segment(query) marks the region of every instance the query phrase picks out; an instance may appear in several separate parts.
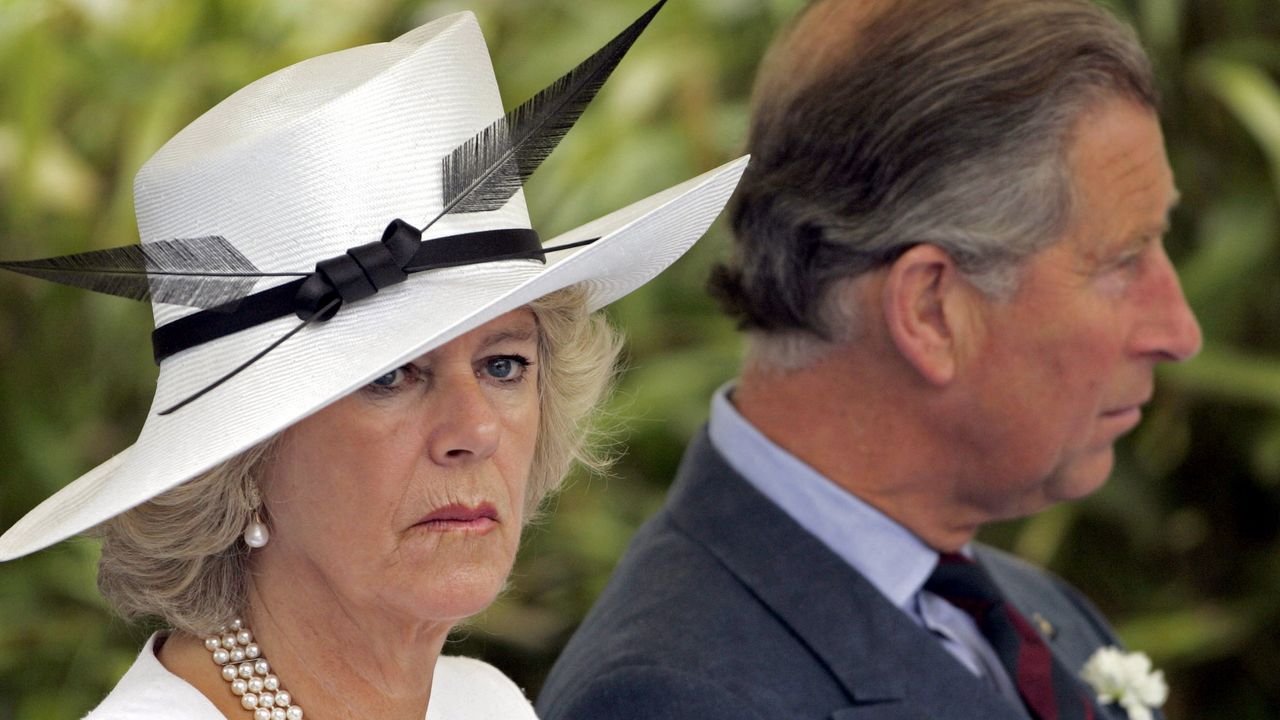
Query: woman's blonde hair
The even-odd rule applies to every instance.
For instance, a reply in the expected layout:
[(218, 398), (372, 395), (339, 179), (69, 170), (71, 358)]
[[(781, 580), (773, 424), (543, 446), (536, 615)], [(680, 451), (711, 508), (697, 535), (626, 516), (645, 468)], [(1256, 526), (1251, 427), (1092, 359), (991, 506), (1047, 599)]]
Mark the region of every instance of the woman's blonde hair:
[[(104, 597), (128, 620), (157, 616), (175, 628), (196, 635), (210, 633), (244, 610), (248, 595), (249, 550), (240, 537), (262, 505), (258, 487), (279, 441), (279, 434), (183, 484), (97, 526), (88, 533), (103, 540), (97, 583)], [(526, 498), (526, 518), (531, 517), (543, 499), (554, 491), (575, 462), (593, 470), (604, 470), (609, 460), (593, 437), (592, 417), (611, 386), (622, 340), (603, 315), (588, 313), (586, 291), (573, 286), (547, 295), (529, 304), (539, 324), (538, 362), (540, 421)]]

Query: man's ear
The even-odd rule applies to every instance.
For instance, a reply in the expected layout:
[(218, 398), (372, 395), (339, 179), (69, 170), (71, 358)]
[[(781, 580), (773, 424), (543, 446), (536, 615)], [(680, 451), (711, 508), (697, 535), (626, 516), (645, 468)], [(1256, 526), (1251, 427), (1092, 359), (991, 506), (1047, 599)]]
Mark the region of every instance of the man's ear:
[(935, 245), (921, 244), (909, 249), (889, 267), (882, 289), (882, 306), (887, 332), (904, 358), (929, 383), (940, 386), (949, 384), (955, 376), (959, 360), (960, 341), (965, 331), (966, 313), (962, 312), (967, 296), (968, 285), (947, 253)]

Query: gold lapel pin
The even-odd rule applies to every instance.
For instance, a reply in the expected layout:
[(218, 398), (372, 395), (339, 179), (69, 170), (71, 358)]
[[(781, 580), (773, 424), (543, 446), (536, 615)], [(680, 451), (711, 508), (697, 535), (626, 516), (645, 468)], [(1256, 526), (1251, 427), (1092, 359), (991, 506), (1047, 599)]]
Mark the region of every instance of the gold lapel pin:
[(1033, 612), (1032, 619), (1042, 636), (1050, 640), (1055, 639), (1057, 634), (1055, 626), (1037, 612)]

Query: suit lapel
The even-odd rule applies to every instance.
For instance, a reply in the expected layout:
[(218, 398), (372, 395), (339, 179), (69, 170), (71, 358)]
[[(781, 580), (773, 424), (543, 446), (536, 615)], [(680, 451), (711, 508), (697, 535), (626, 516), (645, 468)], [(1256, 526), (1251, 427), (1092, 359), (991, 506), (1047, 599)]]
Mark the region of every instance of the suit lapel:
[[(998, 563), (995, 553), (989, 548), (979, 545), (975, 549), (979, 561), (988, 571), (1006, 599), (1034, 625), (1056, 660), (1076, 678), (1088, 658), (1099, 645), (1115, 641), (1104, 638), (1095, 639), (1095, 633), (1085, 625), (1078, 609), (1063, 606), (1065, 600), (1061, 594), (1048, 596), (1026, 583), (1019, 583), (1010, 572), (1009, 559)], [(1078, 680), (1078, 686), (1094, 708), (1098, 720), (1128, 720), (1128, 712), (1116, 704), (1100, 705), (1096, 700), (1096, 694), (1083, 680)], [(1163, 716), (1156, 712), (1152, 720), (1163, 720)]]
[(669, 497), (668, 508), (675, 525), (710, 552), (811, 649), (852, 699), (852, 706), (835, 714), (841, 719), (931, 717), (1019, 720), (1019, 713), (951, 657), (931, 635), (894, 606), (866, 580), (729, 467), (702, 432), (691, 444)]

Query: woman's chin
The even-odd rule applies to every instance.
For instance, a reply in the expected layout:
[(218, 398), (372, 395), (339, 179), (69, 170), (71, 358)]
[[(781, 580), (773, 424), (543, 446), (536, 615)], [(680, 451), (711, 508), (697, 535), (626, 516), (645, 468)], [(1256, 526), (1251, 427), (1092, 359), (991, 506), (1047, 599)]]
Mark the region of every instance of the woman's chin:
[(425, 593), (419, 597), (420, 602), (413, 608), (405, 608), (421, 621), (428, 622), (438, 621), (453, 624), (462, 621), (479, 614), (489, 607), (498, 596), (503, 587), (501, 583), (486, 585), (476, 583), (469, 586), (453, 586), (446, 588), (437, 588), (435, 592)]
[(375, 603), (387, 608), (396, 608), (399, 613), (420, 622), (457, 622), (482, 612), (496, 599), (505, 586), (510, 567), (509, 560), (498, 563), (471, 564), (462, 563), (446, 568), (437, 567), (412, 578), (406, 578), (409, 582), (386, 588), (379, 592)]

